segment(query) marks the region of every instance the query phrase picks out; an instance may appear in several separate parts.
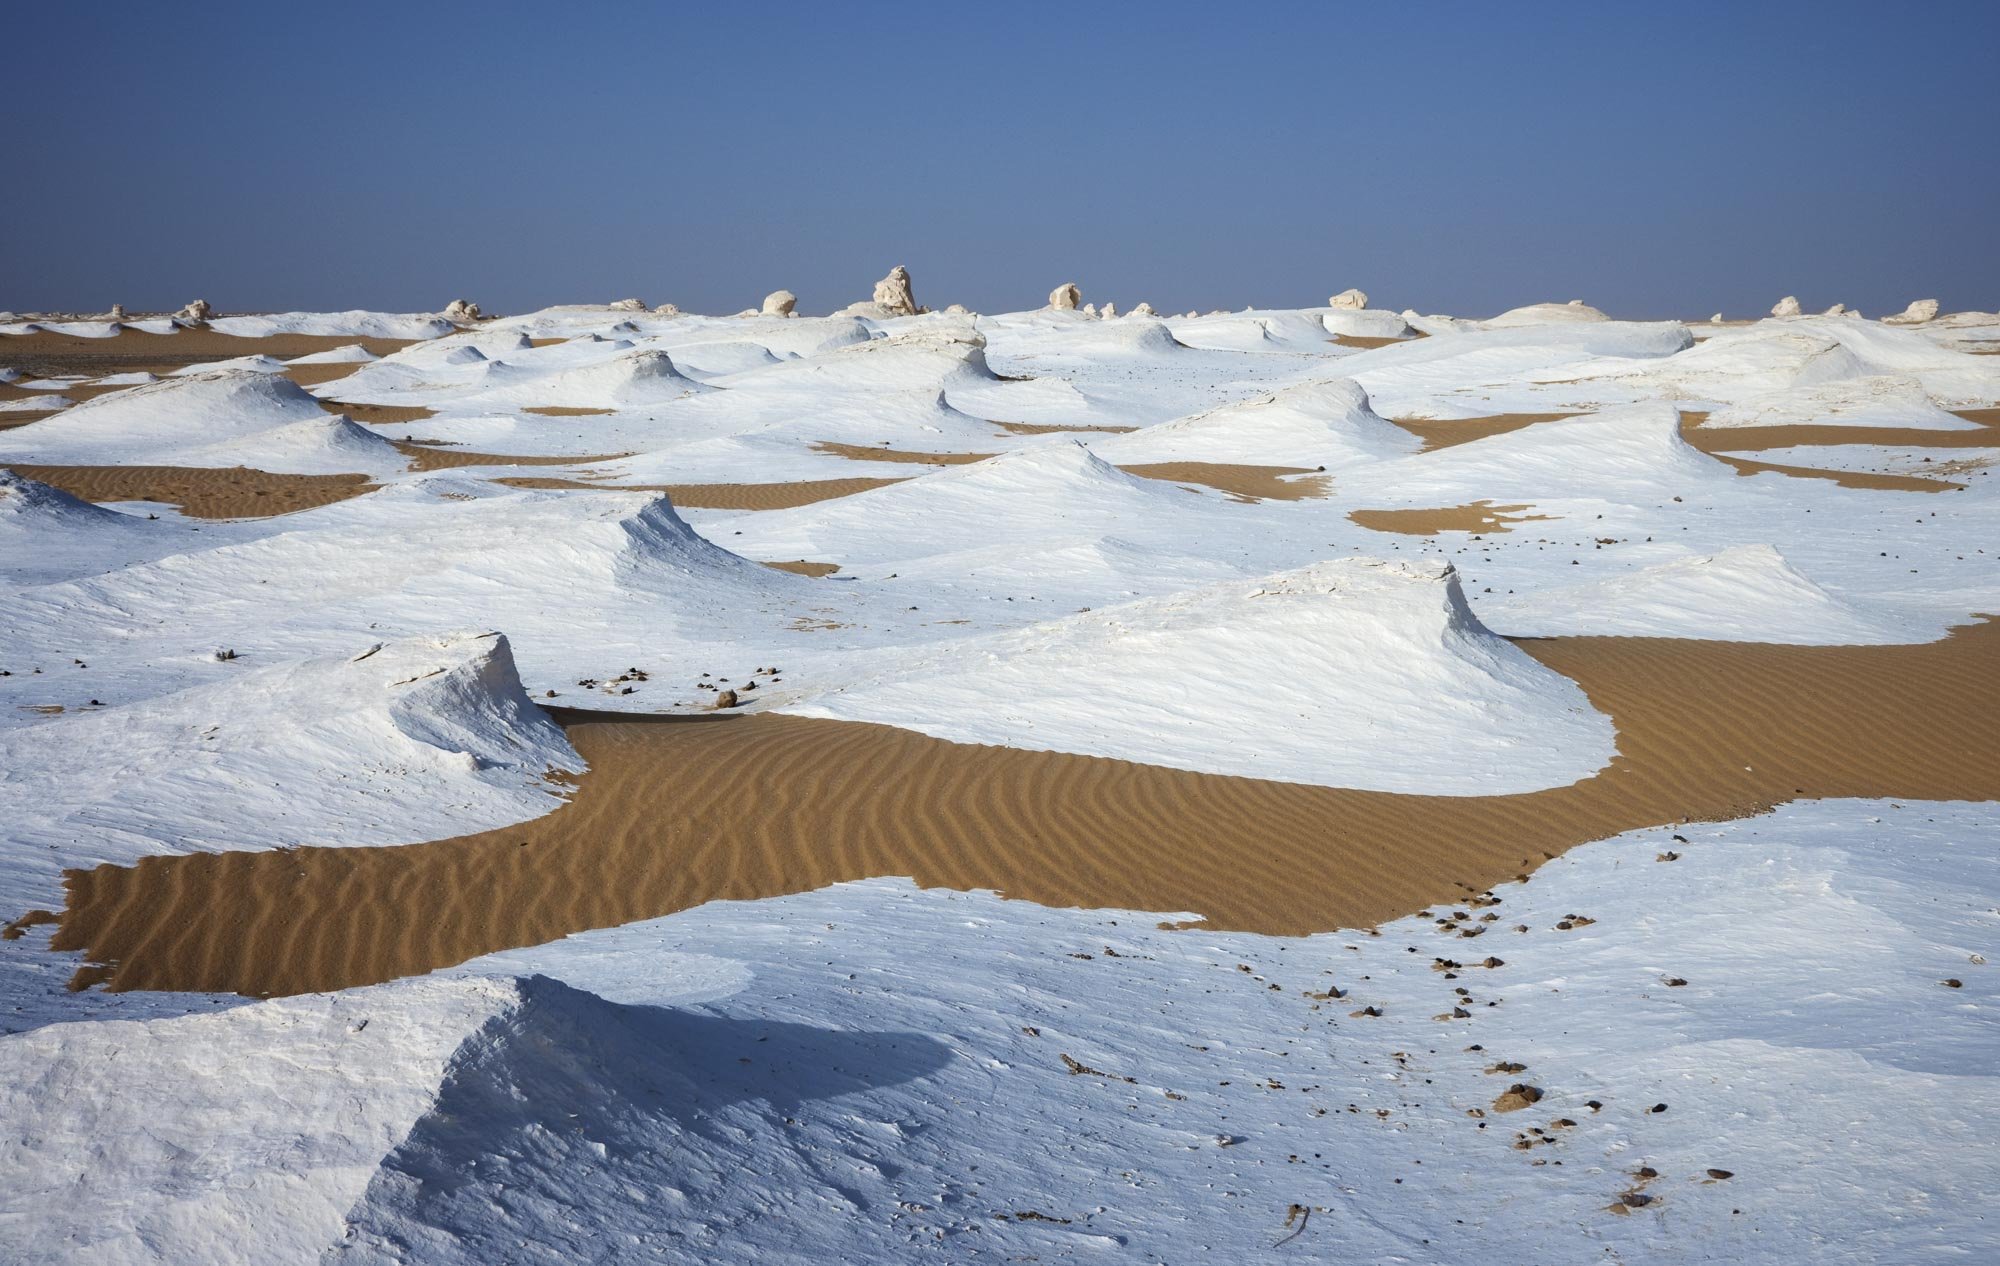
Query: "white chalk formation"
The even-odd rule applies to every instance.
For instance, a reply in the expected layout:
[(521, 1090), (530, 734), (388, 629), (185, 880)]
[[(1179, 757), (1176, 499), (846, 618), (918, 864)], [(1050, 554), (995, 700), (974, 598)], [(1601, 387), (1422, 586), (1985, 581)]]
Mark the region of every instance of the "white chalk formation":
[(212, 310), (211, 306), (205, 299), (195, 299), (175, 314), (175, 319), (190, 324), (206, 324)]
[(872, 301), (886, 316), (897, 317), (917, 315), (920, 311), (914, 299), (910, 275), (906, 267), (898, 264), (882, 279), (875, 284)]
[(460, 323), (474, 322), (480, 319), (481, 311), (479, 305), (461, 298), (450, 301), (441, 314), (448, 320)]
[(1369, 298), (1366, 293), (1356, 288), (1350, 288), (1329, 297), (1328, 306), (1336, 309), (1351, 310), (1364, 310), (1368, 305)]
[(1909, 325), (1924, 324), (1936, 318), (1940, 309), (1940, 302), (1935, 299), (1924, 299), (1911, 302), (1902, 313), (1882, 318), (1884, 324)]
[(1067, 283), (1057, 287), (1050, 293), (1048, 307), (1053, 310), (1062, 311), (1077, 311), (1081, 303), (1081, 291), (1075, 283)]
[(629, 312), (646, 312), (648, 307), (643, 300), (636, 298), (628, 298), (613, 302), (607, 305), (611, 310)]
[(1786, 296), (1771, 308), (1771, 316), (1783, 318), (1800, 316), (1802, 312), (1801, 304), (1795, 296)]
[(797, 296), (788, 290), (780, 290), (769, 293), (764, 299), (761, 308), (761, 316), (787, 317), (794, 316), (797, 302)]

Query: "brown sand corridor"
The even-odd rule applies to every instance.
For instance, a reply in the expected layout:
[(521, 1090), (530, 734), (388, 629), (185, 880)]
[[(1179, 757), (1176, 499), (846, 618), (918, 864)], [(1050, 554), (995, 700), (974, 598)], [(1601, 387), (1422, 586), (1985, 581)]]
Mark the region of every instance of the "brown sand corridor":
[(885, 726), (768, 715), (723, 719), (620, 718), (557, 713), (590, 766), (569, 803), (541, 819), (491, 832), (418, 845), (162, 856), (66, 873), (69, 903), (52, 944), (110, 966), (109, 987), (287, 994), (387, 981), (491, 952), (673, 912), (712, 900), (770, 897), (872, 876), (911, 876), (922, 885), (987, 889), (1048, 905), (1199, 912), (1217, 927), (1290, 935), (1377, 923), (1514, 879), (1570, 846), (1641, 826), (1754, 815), (1788, 799), (1817, 796), (2000, 799), (2000, 624), (1982, 621), (1933, 644), (1879, 647), (1793, 647), (1660, 639), (1566, 638), (1523, 643), (1529, 654), (1577, 681), (1618, 726), (1620, 754), (1602, 773), (1570, 786), (1508, 797), (1443, 797), (1344, 790), (1192, 773), (1108, 759), (956, 744)]

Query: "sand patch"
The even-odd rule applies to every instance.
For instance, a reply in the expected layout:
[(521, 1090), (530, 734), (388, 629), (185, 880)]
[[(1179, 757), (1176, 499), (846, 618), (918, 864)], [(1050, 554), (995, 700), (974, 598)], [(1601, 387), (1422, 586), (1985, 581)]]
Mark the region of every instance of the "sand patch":
[(667, 493), (676, 506), (698, 509), (749, 511), (787, 509), (842, 497), (900, 482), (896, 479), (859, 478), (765, 483), (737, 483), (614, 485), (559, 478), (558, 477), (500, 477), (496, 482), (516, 487), (546, 489), (606, 491), (646, 491)]
[(296, 365), (287, 365), (282, 375), (303, 388), (309, 388), (349, 376), (370, 362), (347, 362), (343, 363), (320, 363)]
[(567, 466), (612, 460), (629, 454), (558, 456), (527, 456), (494, 454), (416, 441), (393, 441), (393, 447), (411, 459), (415, 471), (426, 472), (480, 466)]
[(1506, 533), (1514, 522), (1544, 521), (1554, 517), (1528, 513), (1533, 508), (1527, 504), (1498, 506), (1486, 499), (1465, 505), (1450, 507), (1376, 510), (1362, 509), (1350, 511), (1348, 517), (1358, 525), (1372, 530), (1423, 536), (1433, 536), (1445, 531), (1488, 533)]
[[(557, 714), (590, 766), (570, 803), (540, 820), (497, 831), (401, 848), (324, 848), (166, 857), (67, 873), (69, 904), (54, 943), (115, 967), (110, 986), (277, 994), (355, 986), (442, 967), (479, 954), (664, 914), (715, 899), (755, 899), (883, 874), (961, 890), (987, 888), (1047, 905), (1200, 912), (1217, 928), (1290, 935), (1367, 925), (1466, 898), (1527, 873), (1568, 847), (1642, 826), (1746, 817), (1793, 798), (1844, 797), (1993, 800), (2000, 791), (2000, 624), (1982, 623), (1916, 646), (1804, 647), (1657, 639), (1571, 638), (1522, 642), (1529, 654), (1575, 679), (1617, 723), (1621, 755), (1601, 774), (1570, 786), (1508, 797), (1441, 797), (1355, 791), (1200, 774), (1092, 757), (956, 744), (885, 726), (763, 714), (719, 719)], [(1507, 936), (1506, 906), (1494, 922), (1468, 917), (1461, 935)]]
[(521, 412), (537, 416), (562, 417), (598, 416), (612, 414), (614, 410), (605, 408), (562, 406), (534, 406), (523, 408)]
[(1142, 428), (1133, 426), (1097, 425), (1068, 425), (1036, 424), (994, 421), (990, 424), (1010, 434), (1028, 436), (1073, 433), (1093, 433), (1122, 434), (1134, 432)]
[(1994, 430), (1994, 434), (1955, 430), (1803, 424), (1707, 429), (1707, 413), (1683, 410), (1681, 416), (1680, 435), (1688, 444), (1712, 455), (1804, 446), (1837, 446), (1863, 444), (1903, 447), (1967, 448), (1989, 443), (2000, 445), (2000, 409), (1957, 414)]
[(984, 453), (931, 453), (821, 441), (810, 445), (814, 451), (853, 460), (934, 465), (955, 465), (968, 464), (988, 459), (995, 455)]
[(243, 467), (215, 468), (134, 465), (126, 466), (69, 466), (7, 463), (17, 473), (93, 502), (150, 501), (173, 505), (191, 517), (212, 519), (269, 517), (327, 505), (357, 496), (374, 486), (364, 474), (305, 475), (272, 473)]
[(1227, 493), (1237, 502), (1251, 503), (1263, 500), (1297, 500), (1323, 498), (1331, 491), (1331, 477), (1317, 472), (1312, 468), (1183, 461), (1124, 465), (1119, 468), (1139, 477), (1184, 484), (1197, 484)]
[(820, 578), (840, 572), (840, 565), (832, 563), (801, 560), (791, 561), (766, 561), (763, 565), (773, 569), (814, 578)]
[(435, 410), (421, 406), (391, 406), (359, 404), (329, 400), (320, 400), (321, 407), (331, 414), (345, 415), (358, 422), (370, 424), (385, 424), (404, 423), (425, 420), (435, 416)]
[(1943, 479), (1768, 463), (1721, 453), (1710, 455), (1735, 468), (1740, 475), (1751, 476), (1766, 473), (1775, 473), (1793, 477), (1827, 480), (1851, 489), (1931, 493), (1959, 490), (1966, 485)]
[(1518, 430), (1541, 422), (1556, 421), (1581, 415), (1570, 413), (1512, 413), (1441, 421), (1423, 420), (1388, 419), (1395, 425), (1422, 440), (1421, 452), (1427, 452)]
[[(0, 366), (14, 366), (46, 375), (85, 374), (94, 377), (117, 373), (147, 371), (163, 375), (187, 366), (261, 354), (285, 360), (359, 344), (378, 357), (411, 345), (411, 340), (358, 337), (349, 335), (323, 336), (288, 334), (257, 338), (236, 337), (207, 329), (183, 329), (169, 336), (129, 329), (111, 338), (90, 338), (46, 332), (0, 337)], [(341, 368), (300, 366), (295, 368)]]
[(1413, 340), (1407, 337), (1383, 337), (1344, 335), (1336, 335), (1329, 339), (1330, 343), (1344, 347), (1362, 350), (1371, 350)]

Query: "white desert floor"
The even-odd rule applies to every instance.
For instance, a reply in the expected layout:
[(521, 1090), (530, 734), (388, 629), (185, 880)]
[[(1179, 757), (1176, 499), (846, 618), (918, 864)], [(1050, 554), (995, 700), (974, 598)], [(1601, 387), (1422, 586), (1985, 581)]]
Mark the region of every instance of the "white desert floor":
[[(2000, 318), (1950, 317), (1932, 327), (1810, 316), (1712, 330), (1539, 305), (1484, 322), (1327, 308), (1101, 320), (1049, 310), (989, 316), (722, 318), (569, 306), (459, 329), (437, 317), (359, 312), (218, 319), (245, 355), (189, 373), (12, 383), (53, 416), (0, 430), (0, 467), (237, 467), (287, 476), (367, 475), (361, 495), (274, 518), (195, 519), (154, 501), (93, 505), (31, 478), (0, 473), (0, 919), (65, 907), (64, 871), (207, 851), (408, 845), (499, 828), (558, 810), (586, 763), (538, 702), (625, 713), (712, 713), (715, 680), (760, 681), (737, 710), (880, 724), (942, 739), (1315, 787), (1468, 799), (1534, 793), (1617, 772), (1619, 728), (1578, 686), (1509, 639), (1612, 636), (1813, 646), (1929, 644), (2000, 609), (2000, 436), (1970, 415), (2000, 405), (2000, 359), (1964, 342)], [(281, 998), (64, 987), (87, 961), (35, 922), (0, 944), (0, 1259), (59, 1262), (967, 1261), (1974, 1261), (1999, 1259), (2000, 803), (1805, 798), (1735, 821), (1661, 825), (1578, 846), (1487, 898), (1299, 938), (1208, 930), (1179, 910), (1058, 909), (883, 876), (792, 895), (721, 902), (477, 958), (418, 978)], [(659, 488), (852, 480), (897, 481), (777, 509), (681, 509)], [(299, 360), (353, 371), (303, 387), (259, 343), (275, 335), (418, 340), (386, 355), (340, 346)], [(1385, 532), (1351, 512), (1449, 510), (1482, 502), (1510, 509), (1499, 529)], [(1856, 440), (1689, 441), (1689, 413), (1730, 434), (1844, 426)], [(1515, 413), (1564, 416), (1429, 449), (1418, 436)], [(115, 325), (78, 321), (47, 332), (118, 343)], [(426, 471), (416, 444), (486, 456)], [(819, 578), (761, 564), (834, 564)]]

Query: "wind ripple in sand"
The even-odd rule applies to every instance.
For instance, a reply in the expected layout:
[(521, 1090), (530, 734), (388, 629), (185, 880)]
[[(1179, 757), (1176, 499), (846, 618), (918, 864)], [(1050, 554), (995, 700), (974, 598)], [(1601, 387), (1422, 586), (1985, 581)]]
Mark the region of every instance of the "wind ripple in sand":
[(282, 994), (369, 984), (584, 930), (654, 917), (717, 899), (757, 899), (883, 874), (959, 889), (990, 889), (1047, 905), (1201, 912), (1213, 927), (1292, 935), (1376, 923), (1522, 875), (1568, 847), (1644, 825), (1748, 816), (1795, 797), (2000, 799), (2000, 624), (1983, 623), (1920, 646), (1804, 647), (1641, 638), (1564, 638), (1523, 643), (1539, 661), (1575, 679), (1617, 723), (1621, 755), (1598, 776), (1570, 786), (1506, 797), (1432, 797), (1346, 790), (1199, 774), (1091, 757), (954, 744), (890, 727), (769, 715), (724, 719), (613, 719), (568, 713), (569, 737), (591, 764), (571, 804), (533, 822), (472, 836), (404, 847), (197, 854), (68, 872), (69, 906), (53, 944), (111, 965), (110, 987)]

